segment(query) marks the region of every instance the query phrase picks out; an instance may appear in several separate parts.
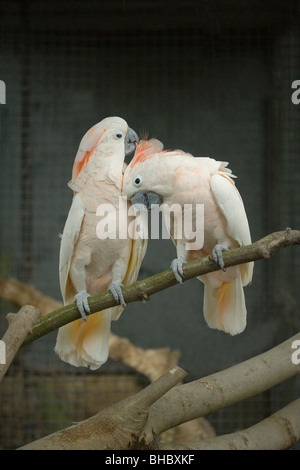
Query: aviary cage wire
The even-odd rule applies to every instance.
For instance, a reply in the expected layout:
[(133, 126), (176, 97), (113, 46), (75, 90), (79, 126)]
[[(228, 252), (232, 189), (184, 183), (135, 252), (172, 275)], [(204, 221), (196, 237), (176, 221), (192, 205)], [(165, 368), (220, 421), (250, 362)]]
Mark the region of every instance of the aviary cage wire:
[[(106, 116), (115, 114), (123, 117), (138, 131), (149, 130), (150, 134), (163, 140), (168, 148), (183, 148), (197, 155), (217, 156), (227, 161), (239, 177), (239, 188), (244, 198), (254, 241), (274, 230), (300, 226), (299, 109), (291, 101), (291, 83), (300, 77), (300, 34), (297, 2), (231, 2), (207, 1), (167, 2), (92, 1), (52, 2), (10, 0), (1, 2), (0, 49), (0, 78), (6, 82), (8, 103), (0, 107), (1, 197), (1, 234), (0, 275), (5, 278), (11, 276), (35, 286), (46, 295), (59, 299), (58, 274), (59, 234), (62, 230), (72, 197), (66, 185), (79, 141), (88, 128)], [(136, 306), (115, 329), (143, 347), (167, 346), (182, 349), (181, 365), (191, 371), (190, 379), (220, 370), (273, 346), (295, 333), (300, 323), (297, 308), (299, 303), (300, 257), (295, 248), (256, 268), (254, 286), (246, 295), (249, 303), (249, 331), (231, 347), (230, 340), (208, 330), (199, 313), (189, 320), (191, 324), (181, 329), (182, 293), (174, 293), (173, 303), (168, 292), (150, 302), (147, 317), (141, 320)], [(2, 384), (0, 407), (0, 446), (4, 449), (15, 448), (89, 416), (105, 406), (139, 390), (147, 381), (142, 375), (111, 360), (96, 372), (75, 369), (62, 363), (54, 354), (55, 333), (41, 339), (18, 355)], [(292, 380), (258, 396), (207, 417), (219, 435), (252, 425), (297, 397), (300, 381)], [(154, 242), (149, 249), (139, 276), (144, 277), (165, 269), (172, 249)], [(1, 300), (1, 332), (6, 330), (5, 313), (17, 309)], [(200, 288), (197, 301), (189, 300), (192, 309), (202, 300)], [(190, 300), (196, 286), (184, 287)], [(177, 321), (170, 321), (166, 313), (170, 307)], [(149, 318), (151, 309), (159, 312), (154, 319)]]

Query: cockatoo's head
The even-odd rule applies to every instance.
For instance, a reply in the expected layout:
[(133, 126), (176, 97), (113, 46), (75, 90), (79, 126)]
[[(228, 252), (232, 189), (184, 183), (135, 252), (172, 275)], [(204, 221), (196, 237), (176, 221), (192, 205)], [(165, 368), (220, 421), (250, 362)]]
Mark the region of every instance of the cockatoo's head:
[(78, 176), (88, 163), (91, 158), (99, 157), (107, 159), (113, 158), (117, 156), (124, 160), (125, 157), (134, 153), (136, 145), (139, 141), (138, 136), (134, 130), (130, 128), (125, 120), (119, 117), (109, 117), (96, 124), (85, 134), (80, 143), (78, 151), (74, 162), (72, 176), (72, 181), (75, 181)]
[(148, 141), (142, 141), (137, 145), (137, 149), (133, 159), (126, 169), (123, 180), (122, 194), (128, 197), (135, 206), (142, 211), (151, 211), (151, 205), (161, 205), (165, 197), (169, 196), (172, 191), (172, 186), (173, 182), (172, 173), (168, 173), (168, 169), (165, 165), (168, 159), (164, 159), (167, 152), (163, 151), (163, 144), (154, 138)]

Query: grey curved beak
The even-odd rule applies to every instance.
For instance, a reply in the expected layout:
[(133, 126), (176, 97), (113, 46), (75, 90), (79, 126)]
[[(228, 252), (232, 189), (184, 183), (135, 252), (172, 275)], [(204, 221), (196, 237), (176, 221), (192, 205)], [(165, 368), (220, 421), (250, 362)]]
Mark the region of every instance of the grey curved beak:
[(135, 193), (131, 199), (132, 203), (139, 211), (144, 212), (149, 212), (153, 207), (151, 206), (157, 206), (161, 205), (162, 201), (162, 199), (160, 195), (156, 193), (149, 191), (140, 191), (136, 193)]
[(135, 151), (136, 147), (136, 143), (139, 143), (140, 140), (138, 136), (134, 130), (130, 128), (129, 127), (125, 137), (125, 157), (131, 156)]

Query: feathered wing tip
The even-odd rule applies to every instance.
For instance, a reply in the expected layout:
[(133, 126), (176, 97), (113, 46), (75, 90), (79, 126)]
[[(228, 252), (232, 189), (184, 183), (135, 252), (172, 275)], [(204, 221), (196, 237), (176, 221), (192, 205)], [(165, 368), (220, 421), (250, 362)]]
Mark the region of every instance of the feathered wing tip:
[(223, 173), (223, 174), (230, 177), (231, 178), (237, 178), (236, 175), (233, 174), (231, 169), (229, 168), (228, 167), (229, 162), (219, 162), (220, 164), (218, 172)]
[(98, 369), (103, 364), (107, 361), (109, 352), (109, 345), (110, 327), (113, 313), (111, 308), (106, 310), (98, 312), (88, 316), (87, 321), (80, 319), (59, 328), (56, 342), (55, 351), (63, 361), (77, 367), (88, 367), (92, 370)]
[(221, 330), (232, 335), (237, 335), (244, 331), (246, 324), (247, 315), (243, 285), (241, 277), (240, 270), (237, 270), (238, 276), (232, 282), (222, 282), (220, 286), (216, 288), (213, 288), (208, 281), (207, 276), (202, 276), (201, 279), (205, 284), (204, 291), (204, 316), (209, 327), (215, 329)]

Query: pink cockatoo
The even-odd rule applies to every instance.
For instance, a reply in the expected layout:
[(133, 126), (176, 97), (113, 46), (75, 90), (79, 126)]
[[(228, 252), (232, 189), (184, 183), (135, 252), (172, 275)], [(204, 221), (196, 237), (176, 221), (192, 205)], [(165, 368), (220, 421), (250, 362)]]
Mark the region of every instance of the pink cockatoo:
[[(233, 335), (241, 333), (246, 327), (246, 307), (243, 287), (251, 282), (253, 271), (253, 262), (224, 269), (223, 251), (252, 243), (247, 217), (241, 197), (234, 183), (231, 170), (227, 168), (228, 163), (217, 161), (211, 158), (195, 157), (180, 150), (172, 151), (163, 151), (163, 145), (155, 139), (141, 141), (137, 148), (135, 156), (125, 171), (123, 183), (123, 194), (139, 207), (144, 205), (148, 211), (156, 205), (160, 205), (162, 214), (170, 213), (170, 208), (177, 207), (167, 225), (177, 250), (177, 258), (172, 261), (171, 266), (178, 282), (183, 283), (183, 264), (191, 260), (212, 254), (215, 261), (222, 269), (199, 277), (204, 284), (204, 315), (209, 327), (222, 330)], [(201, 246), (190, 245), (190, 236), (185, 237), (184, 231), (178, 231), (185, 216), (186, 207), (190, 207), (191, 224), (194, 228), (198, 224), (196, 206), (200, 205), (204, 209), (203, 226), (203, 242)]]
[[(85, 366), (95, 370), (107, 360), (109, 349), (109, 339), (111, 320), (117, 320), (125, 305), (121, 287), (135, 281), (146, 249), (146, 238), (119, 237), (118, 221), (128, 222), (128, 203), (120, 204), (120, 199), (123, 175), (126, 165), (123, 158), (135, 151), (138, 136), (121, 117), (109, 117), (94, 125), (84, 136), (80, 143), (73, 167), (72, 178), (68, 185), (73, 191), (73, 199), (61, 239), (59, 270), (61, 292), (65, 305), (75, 301), (83, 318), (59, 328), (55, 349), (62, 360), (76, 366)], [(110, 207), (116, 218), (116, 236), (100, 239), (96, 229), (101, 218), (98, 211), (99, 207)], [(90, 311), (87, 298), (103, 292), (110, 290), (120, 305), (86, 316)], [(103, 221), (104, 212), (100, 213)]]

